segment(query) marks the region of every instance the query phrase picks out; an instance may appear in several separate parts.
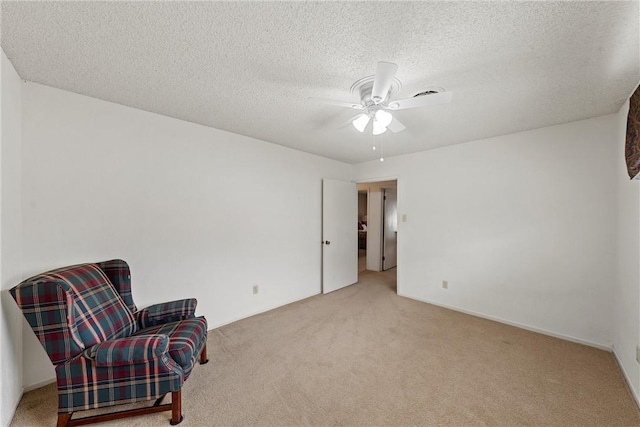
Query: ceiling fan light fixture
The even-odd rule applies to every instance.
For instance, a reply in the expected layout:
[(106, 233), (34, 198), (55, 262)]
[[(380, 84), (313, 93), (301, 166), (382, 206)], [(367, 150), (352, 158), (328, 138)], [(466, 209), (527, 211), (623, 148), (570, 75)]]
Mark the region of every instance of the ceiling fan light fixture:
[(353, 126), (360, 132), (363, 133), (370, 120), (369, 116), (368, 115), (363, 113), (364, 114), (359, 114), (352, 122)]
[(389, 112), (379, 109), (381, 110), (376, 111), (375, 116), (375, 122), (379, 123), (382, 127), (386, 128), (391, 122), (393, 120), (393, 116)]
[(393, 111), (443, 104), (451, 102), (453, 92), (446, 92), (443, 88), (437, 87), (428, 88), (409, 98), (394, 99), (402, 86), (400, 80), (395, 76), (398, 68), (397, 64), (384, 61), (379, 61), (377, 66), (375, 75), (363, 77), (355, 82), (351, 87), (350, 93), (359, 99), (360, 103), (329, 100), (322, 100), (324, 103), (361, 110), (361, 114), (349, 119), (358, 132), (365, 133), (370, 121), (373, 135), (380, 135), (389, 130), (395, 134), (407, 129), (402, 122), (392, 115)]
[(373, 135), (378, 135), (382, 134), (387, 131), (387, 128), (386, 127), (381, 125), (381, 123), (376, 120), (374, 120), (373, 125)]

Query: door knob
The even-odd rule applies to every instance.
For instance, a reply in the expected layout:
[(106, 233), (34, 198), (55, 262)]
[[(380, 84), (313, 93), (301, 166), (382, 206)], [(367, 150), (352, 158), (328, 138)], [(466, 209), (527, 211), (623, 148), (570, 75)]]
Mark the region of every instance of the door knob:
[(327, 245), (330, 245), (330, 241), (327, 240), (327, 241), (322, 242)]

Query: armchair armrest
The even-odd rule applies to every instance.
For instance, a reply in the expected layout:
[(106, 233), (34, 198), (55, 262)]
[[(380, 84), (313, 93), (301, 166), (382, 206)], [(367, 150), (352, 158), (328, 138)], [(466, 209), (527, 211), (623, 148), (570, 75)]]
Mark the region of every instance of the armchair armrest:
[(169, 343), (169, 336), (162, 334), (155, 334), (151, 335), (141, 335), (130, 337), (106, 341), (95, 345), (85, 351), (85, 357), (92, 359), (97, 367), (109, 367), (138, 364), (147, 362), (158, 358), (167, 352)]
[(137, 312), (136, 315), (140, 328), (146, 328), (159, 325), (182, 320), (195, 317), (195, 312), (197, 301), (195, 298), (191, 298), (152, 305)]

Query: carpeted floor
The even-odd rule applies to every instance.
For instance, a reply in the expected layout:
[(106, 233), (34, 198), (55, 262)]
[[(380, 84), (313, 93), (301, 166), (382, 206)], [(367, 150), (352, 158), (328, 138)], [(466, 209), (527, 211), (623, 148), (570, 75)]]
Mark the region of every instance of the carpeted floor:
[[(183, 390), (184, 426), (241, 425), (543, 425), (583, 426), (590, 425), (640, 425), (640, 414), (611, 353), (572, 343), (400, 297), (395, 294), (395, 273), (395, 269), (382, 273), (360, 272), (360, 283), (327, 295), (320, 295), (210, 331), (208, 343), (210, 364), (195, 367)], [(51, 385), (25, 394), (12, 421), (14, 426), (53, 426), (56, 421), (55, 385)], [(162, 413), (103, 424), (117, 426), (167, 426), (170, 414)]]

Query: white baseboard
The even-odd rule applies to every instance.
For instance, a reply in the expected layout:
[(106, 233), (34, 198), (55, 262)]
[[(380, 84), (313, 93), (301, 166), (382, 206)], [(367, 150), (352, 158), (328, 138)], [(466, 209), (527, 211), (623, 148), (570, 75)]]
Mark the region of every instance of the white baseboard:
[(2, 418), (0, 421), (0, 425), (5, 426), (10, 426), (18, 406), (21, 400), (22, 396), (24, 392), (21, 392), (16, 401), (11, 407), (11, 410), (7, 410), (5, 414), (4, 408), (3, 406)]
[(12, 421), (16, 411), (22, 398), (25, 393), (55, 382), (57, 380), (53, 377), (22, 388), (20, 395), (17, 400), (13, 406), (10, 414), (1, 414), (7, 418), (2, 420), (3, 426), (8, 426)]
[(550, 331), (532, 326), (481, 313), (450, 305), (398, 293), (398, 295), (404, 297), (455, 311), (494, 321), (516, 327), (545, 335), (588, 346), (600, 349), (605, 351), (612, 352), (613, 350), (612, 346), (610, 345), (598, 343)]
[[(505, 324), (534, 332), (539, 333), (572, 342), (589, 346), (613, 353), (636, 403), (640, 407), (640, 397), (637, 391), (633, 389), (629, 378), (613, 346), (593, 342), (574, 337), (561, 334), (528, 325), (465, 309), (455, 306), (436, 302), (421, 298), (409, 296), (398, 292), (398, 295), (407, 298), (448, 309)], [(309, 298), (318, 294), (313, 294), (286, 303), (278, 306), (266, 308), (219, 324), (209, 326), (209, 331), (235, 322), (253, 316), (296, 302)], [(22, 388), (25, 393), (50, 384), (57, 380), (53, 377)]]
[(624, 368), (624, 366), (621, 362), (621, 360), (617, 352), (617, 350), (614, 345), (613, 352), (614, 356), (619, 367), (621, 371), (629, 389), (632, 395), (633, 396), (638, 407), (640, 410), (640, 397), (637, 391), (633, 388), (632, 383), (628, 374)]
[(208, 325), (208, 330), (210, 331), (218, 328), (235, 322), (241, 320), (260, 314), (300, 301), (307, 299), (320, 294), (320, 292), (316, 292), (307, 296), (295, 299), (291, 301), (262, 309), (238, 317), (231, 320), (212, 325)]
[(23, 393), (25, 393), (39, 388), (50, 384), (56, 382), (56, 378), (52, 377), (24, 387), (23, 389)]

